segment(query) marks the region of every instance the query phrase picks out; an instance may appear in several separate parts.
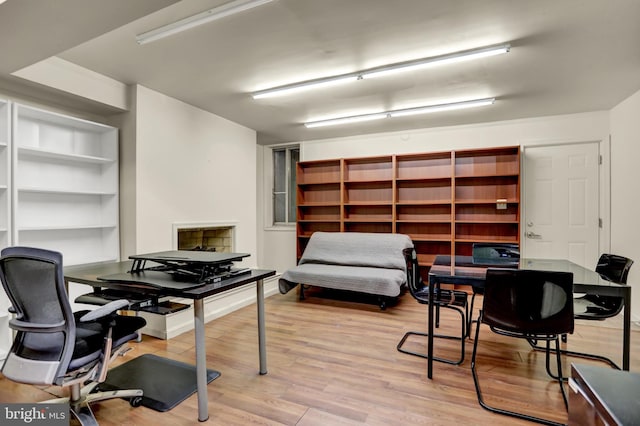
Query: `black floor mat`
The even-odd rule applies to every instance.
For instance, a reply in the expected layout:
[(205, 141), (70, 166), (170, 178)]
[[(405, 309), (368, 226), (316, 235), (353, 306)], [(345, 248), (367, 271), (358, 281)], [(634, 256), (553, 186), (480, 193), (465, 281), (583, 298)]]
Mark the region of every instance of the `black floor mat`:
[[(190, 396), (196, 391), (196, 370), (195, 366), (150, 354), (145, 354), (112, 369), (109, 370), (106, 381), (98, 386), (101, 391), (121, 389), (142, 389), (144, 393), (142, 402), (143, 406), (162, 412), (170, 410)], [(214, 370), (207, 370), (207, 384), (219, 377), (220, 373)]]

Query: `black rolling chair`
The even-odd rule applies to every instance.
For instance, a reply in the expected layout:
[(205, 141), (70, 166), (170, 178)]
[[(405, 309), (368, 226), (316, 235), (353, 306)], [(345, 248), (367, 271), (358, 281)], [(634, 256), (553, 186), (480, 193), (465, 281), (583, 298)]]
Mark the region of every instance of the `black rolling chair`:
[[(436, 321), (436, 328), (439, 324), (439, 308), (448, 308), (458, 312), (461, 317), (461, 333), (459, 337), (450, 335), (434, 334), (434, 338), (440, 338), (457, 340), (461, 340), (461, 348), (460, 359), (454, 360), (433, 357), (437, 361), (457, 365), (464, 361), (466, 332), (466, 317), (468, 314), (468, 296), (466, 292), (446, 289), (434, 289), (435, 304), (437, 320)], [(429, 304), (428, 297), (429, 287), (425, 285), (421, 276), (416, 252), (414, 248), (408, 248), (403, 250), (407, 266), (407, 283), (411, 294), (420, 304)], [(425, 358), (427, 358), (426, 354), (411, 351), (402, 348), (408, 338), (413, 335), (420, 336), (428, 336), (428, 333), (412, 331), (408, 331), (403, 337), (397, 345), (397, 350), (401, 352)]]
[[(507, 266), (506, 262), (516, 262), (516, 268), (520, 257), (520, 253), (518, 244), (506, 243), (474, 243), (472, 247), (472, 256), (475, 261), (489, 264), (498, 261), (505, 264)], [(483, 294), (483, 288), (472, 287), (472, 292), (467, 329), (468, 336), (470, 336), (472, 323), (476, 321), (473, 318), (473, 312), (475, 297)]]
[[(484, 291), (483, 307), (478, 318), (471, 364), (472, 373), (479, 403), (484, 408), (493, 412), (545, 424), (554, 425), (559, 423), (521, 413), (490, 406), (484, 401), (480, 387), (476, 365), (480, 326), (485, 323), (494, 332), (504, 336), (542, 341), (546, 341), (546, 372), (559, 383), (565, 406), (569, 407), (563, 383), (561, 357), (559, 335), (573, 332), (574, 324), (573, 304), (572, 300), (573, 278), (572, 273), (527, 270), (490, 268), (487, 272)], [(559, 378), (550, 372), (551, 341), (555, 342), (555, 354)]]
[(51, 399), (46, 403), (69, 403), (73, 415), (84, 425), (98, 425), (88, 403), (114, 398), (128, 398), (133, 407), (142, 403), (142, 389), (93, 392), (97, 384), (105, 380), (109, 361), (126, 352), (125, 343), (138, 337), (136, 331), (145, 325), (145, 320), (137, 317), (125, 317), (117, 315), (115, 311), (127, 305), (127, 301), (114, 301), (93, 311), (72, 312), (63, 276), (63, 259), (60, 253), (43, 249), (24, 247), (10, 247), (2, 250), (0, 261), (0, 279), (12, 305), (10, 310), (15, 316), (8, 324), (15, 332), (14, 342), (2, 368), (3, 375), (10, 380), (22, 383), (40, 385), (56, 385), (70, 388), (69, 398)]

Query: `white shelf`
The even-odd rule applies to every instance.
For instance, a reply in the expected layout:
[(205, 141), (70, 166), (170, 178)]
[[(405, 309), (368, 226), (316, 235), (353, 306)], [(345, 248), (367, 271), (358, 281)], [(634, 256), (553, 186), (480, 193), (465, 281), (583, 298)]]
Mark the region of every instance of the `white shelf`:
[(113, 129), (113, 127), (79, 118), (73, 117), (58, 113), (29, 106), (21, 105), (16, 105), (19, 109), (19, 117), (23, 118), (27, 118), (47, 123), (52, 123), (56, 125), (61, 126), (92, 131), (108, 131)]
[(25, 156), (46, 159), (54, 159), (79, 162), (87, 163), (104, 164), (114, 163), (117, 160), (108, 158), (74, 154), (69, 153), (57, 152), (49, 150), (27, 147), (18, 147), (18, 154), (21, 156)]
[(117, 194), (114, 192), (93, 191), (73, 190), (68, 190), (53, 188), (48, 188), (40, 187), (42, 188), (32, 187), (24, 187), (22, 188), (18, 188), (18, 192), (22, 192), (48, 194), (58, 194), (79, 195), (102, 196), (113, 196)]
[(17, 228), (18, 232), (30, 232), (53, 231), (76, 230), (80, 230), (87, 229), (85, 230), (98, 229), (103, 229), (116, 228), (117, 225), (113, 224), (109, 225), (98, 225), (81, 225), (59, 226), (47, 226), (29, 227), (25, 227)]

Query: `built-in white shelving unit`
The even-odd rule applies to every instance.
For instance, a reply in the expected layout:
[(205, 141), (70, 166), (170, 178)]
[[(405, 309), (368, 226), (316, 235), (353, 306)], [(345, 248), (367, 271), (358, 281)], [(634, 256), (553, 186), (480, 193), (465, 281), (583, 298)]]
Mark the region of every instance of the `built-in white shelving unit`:
[[(119, 260), (118, 194), (118, 130), (112, 127), (19, 104), (0, 99), (0, 249), (12, 245), (31, 246), (61, 251), (66, 265)], [(10, 303), (4, 291), (0, 289), (0, 363), (5, 359), (11, 344), (12, 334), (8, 326)], [(79, 284), (71, 284), (69, 290), (73, 301), (75, 293), (86, 292), (88, 289), (73, 289)]]
[[(8, 101), (0, 99), (0, 250), (11, 244), (11, 192), (10, 188), (11, 176), (11, 160), (10, 105)], [(11, 333), (8, 324), (10, 318), (8, 310), (10, 303), (4, 291), (0, 285), (0, 362), (3, 362), (6, 357), (11, 344)]]
[(10, 110), (8, 101), (0, 99), (0, 250), (10, 244), (10, 225), (11, 221), (10, 196), (11, 162), (10, 137)]
[(63, 252), (65, 265), (117, 260), (119, 256), (118, 199), (118, 130), (112, 127), (62, 115), (24, 105), (13, 104), (13, 185), (12, 190), (13, 204), (13, 244), (41, 247)]

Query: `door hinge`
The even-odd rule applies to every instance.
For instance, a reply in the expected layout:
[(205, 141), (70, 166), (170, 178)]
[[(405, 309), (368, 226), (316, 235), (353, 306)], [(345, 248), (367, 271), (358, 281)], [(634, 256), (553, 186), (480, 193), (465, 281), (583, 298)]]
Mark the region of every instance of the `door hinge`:
[(599, 165), (602, 165), (603, 163), (603, 159), (602, 155), (599, 155), (598, 162)]
[(598, 220), (598, 224), (599, 228), (603, 228), (603, 222), (602, 218), (599, 218)]

